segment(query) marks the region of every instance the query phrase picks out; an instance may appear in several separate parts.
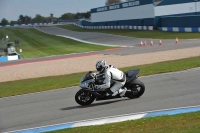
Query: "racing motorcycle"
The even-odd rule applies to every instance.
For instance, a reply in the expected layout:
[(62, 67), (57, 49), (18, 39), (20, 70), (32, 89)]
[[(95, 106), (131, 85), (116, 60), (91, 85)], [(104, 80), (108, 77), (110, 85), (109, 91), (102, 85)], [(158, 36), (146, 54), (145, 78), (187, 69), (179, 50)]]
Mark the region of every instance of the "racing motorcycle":
[[(101, 89), (99, 90), (95, 88), (95, 85), (98, 85), (103, 84), (103, 80), (104, 80), (103, 76), (100, 74), (95, 75), (92, 71), (90, 71), (84, 75), (81, 80), (79, 86), (82, 88), (76, 93), (75, 98), (76, 102), (82, 106), (89, 105), (95, 100), (97, 101), (104, 100), (112, 99), (117, 98), (123, 98), (118, 94), (115, 96), (110, 95), (106, 96), (107, 92), (110, 88), (105, 89)], [(139, 80), (138, 79), (138, 75), (140, 71), (140, 69), (136, 69), (138, 70), (130, 70), (126, 72), (125, 71), (126, 78), (126, 82), (124, 86), (121, 88), (125, 87), (128, 89), (123, 97), (128, 97), (126, 98), (133, 99), (138, 98), (143, 95), (143, 94), (145, 90), (145, 86), (143, 82)], [(115, 84), (113, 83), (112, 82), (110, 87), (111, 87)]]

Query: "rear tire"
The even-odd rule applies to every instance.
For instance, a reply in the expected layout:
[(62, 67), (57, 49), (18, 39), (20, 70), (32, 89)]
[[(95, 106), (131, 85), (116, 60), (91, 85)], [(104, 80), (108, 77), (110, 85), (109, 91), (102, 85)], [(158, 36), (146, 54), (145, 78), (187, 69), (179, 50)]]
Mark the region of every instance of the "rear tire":
[(83, 90), (79, 90), (76, 94), (75, 97), (75, 101), (80, 105), (84, 106), (89, 105), (94, 101), (96, 97), (94, 96), (89, 92)]
[(129, 99), (140, 98), (138, 97), (142, 96), (145, 91), (145, 87), (144, 83), (137, 79), (133, 81), (132, 81), (128, 87), (127, 89), (131, 91), (132, 92), (128, 92), (126, 95)]

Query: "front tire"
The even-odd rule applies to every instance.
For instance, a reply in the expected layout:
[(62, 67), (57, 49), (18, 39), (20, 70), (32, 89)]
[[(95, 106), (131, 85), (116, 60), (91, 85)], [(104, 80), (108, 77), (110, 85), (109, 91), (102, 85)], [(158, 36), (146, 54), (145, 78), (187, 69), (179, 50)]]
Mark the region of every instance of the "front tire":
[(126, 95), (129, 99), (133, 99), (138, 98), (143, 95), (143, 94), (145, 91), (145, 87), (144, 83), (137, 79), (133, 81), (132, 81), (128, 87), (128, 90), (130, 90)]
[(80, 90), (76, 93), (75, 98), (76, 102), (80, 105), (84, 106), (89, 105), (94, 101), (96, 97), (94, 96), (89, 92), (82, 90)]

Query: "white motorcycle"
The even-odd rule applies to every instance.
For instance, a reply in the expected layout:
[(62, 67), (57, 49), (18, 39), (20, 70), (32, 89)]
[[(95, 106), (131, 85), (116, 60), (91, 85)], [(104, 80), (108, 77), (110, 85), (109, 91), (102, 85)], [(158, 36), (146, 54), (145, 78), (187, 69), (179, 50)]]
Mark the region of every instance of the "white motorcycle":
[[(107, 92), (110, 88), (103, 90), (97, 90), (95, 87), (95, 85), (99, 85), (103, 83), (103, 78), (100, 78), (102, 77), (97, 75), (95, 76), (91, 71), (87, 73), (82, 77), (79, 87), (80, 85), (81, 89), (76, 93), (75, 98), (76, 102), (81, 105), (83, 106), (91, 104), (96, 98), (96, 101), (103, 100), (105, 100), (117, 98), (121, 98), (121, 96), (119, 94), (115, 96), (109, 95), (108, 97), (106, 94)], [(127, 88), (127, 90), (124, 96), (122, 97), (127, 97), (131, 99), (140, 98), (138, 97), (142, 96), (145, 90), (145, 86), (143, 82), (139, 80), (138, 81), (138, 76), (137, 76), (140, 71), (139, 69), (137, 70), (130, 70), (127, 72), (125, 72), (126, 78), (127, 79), (125, 85), (123, 86)], [(111, 88), (114, 84), (115, 83), (111, 83)]]

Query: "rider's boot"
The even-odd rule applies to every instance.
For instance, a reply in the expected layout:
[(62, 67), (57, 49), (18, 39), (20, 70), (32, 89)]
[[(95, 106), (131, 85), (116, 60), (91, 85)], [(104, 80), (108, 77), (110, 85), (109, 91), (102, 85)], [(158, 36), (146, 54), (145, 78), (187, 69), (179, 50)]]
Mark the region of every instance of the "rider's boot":
[(125, 94), (127, 90), (127, 89), (128, 88), (124, 87), (122, 92), (120, 93), (119, 93), (122, 98)]
[(118, 93), (121, 97), (124, 96), (127, 90), (127, 88), (125, 86), (123, 89), (121, 88), (113, 93), (112, 96), (116, 96)]

